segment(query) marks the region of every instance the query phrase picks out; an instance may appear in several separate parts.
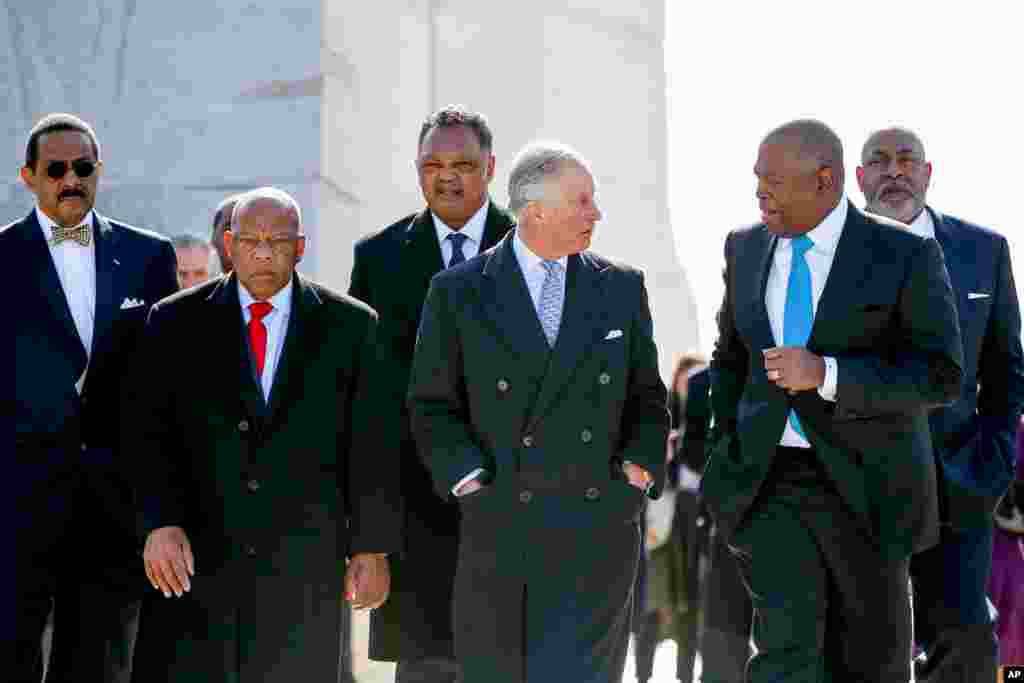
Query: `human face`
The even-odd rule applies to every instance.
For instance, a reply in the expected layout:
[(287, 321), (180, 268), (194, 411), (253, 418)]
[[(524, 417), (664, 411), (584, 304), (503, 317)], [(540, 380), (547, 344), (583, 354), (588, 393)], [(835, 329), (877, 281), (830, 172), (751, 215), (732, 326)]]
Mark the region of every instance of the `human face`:
[(754, 172), (757, 178), (757, 195), (762, 221), (770, 232), (780, 235), (793, 236), (807, 232), (822, 220), (822, 198), (821, 194), (823, 174), (831, 176), (831, 169), (819, 167), (816, 161), (809, 159), (800, 159), (795, 145), (782, 142), (766, 142), (760, 146)]
[[(286, 286), (290, 281), (296, 265), (304, 254), (305, 240), (300, 236), (293, 212), (270, 200), (258, 199), (247, 204), (241, 213), (236, 212), (234, 228), (224, 234), (225, 245), (232, 258), (238, 279), (256, 300), (267, 300)], [(249, 241), (260, 238), (255, 246)]]
[(185, 289), (204, 282), (210, 279), (209, 264), (209, 250), (205, 248), (180, 248), (176, 250), (177, 262), (177, 275), (180, 288)]
[(596, 190), (592, 175), (582, 168), (573, 165), (564, 170), (557, 178), (550, 181), (547, 198), (537, 201), (531, 209), (535, 215), (536, 229), (531, 231), (531, 246), (538, 255), (551, 260), (578, 253), (589, 247), (596, 224), (603, 216), (595, 201)]
[(924, 207), (932, 169), (931, 164), (925, 160), (923, 144), (907, 131), (887, 130), (874, 134), (865, 145), (862, 156), (862, 165), (857, 168), (858, 184), (865, 197), (869, 211), (909, 224), (913, 221)]
[(231, 256), (224, 244), (224, 233), (232, 228), (230, 227), (233, 205), (225, 208), (222, 212), (219, 220), (215, 227), (211, 243), (217, 254), (220, 264), (222, 272), (227, 273), (233, 269), (233, 265)]
[[(79, 131), (68, 130), (43, 134), (38, 140), (38, 157), (34, 167), (24, 166), (21, 170), (21, 179), (36, 196), (40, 208), (49, 218), (62, 227), (73, 227), (80, 224), (94, 205), (99, 176), (102, 170), (102, 163), (96, 159), (89, 136)], [(70, 166), (76, 159), (95, 163), (94, 171), (87, 177), (81, 179)], [(54, 179), (47, 174), (48, 164), (55, 161), (66, 161), (67, 169), (62, 178)]]
[(421, 190), (430, 209), (449, 227), (456, 230), (461, 229), (485, 202), (489, 183), (494, 177), (495, 156), (482, 150), (475, 132), (466, 126), (436, 127), (428, 132), (421, 145), (416, 163)]

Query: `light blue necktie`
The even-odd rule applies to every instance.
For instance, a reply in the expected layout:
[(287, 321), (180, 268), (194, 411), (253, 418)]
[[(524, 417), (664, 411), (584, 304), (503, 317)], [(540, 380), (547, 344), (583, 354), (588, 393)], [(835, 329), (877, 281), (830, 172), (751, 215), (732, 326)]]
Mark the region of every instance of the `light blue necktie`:
[[(806, 253), (814, 244), (812, 240), (804, 234), (793, 239), (791, 243), (793, 251), (791, 270), (789, 275), (784, 312), (783, 346), (805, 346), (810, 336), (814, 315), (812, 293), (811, 274), (805, 257)], [(807, 439), (794, 411), (790, 411), (789, 420), (792, 427), (801, 437)]]
[(462, 263), (466, 260), (463, 250), (463, 244), (468, 238), (465, 234), (452, 232), (446, 238), (451, 242), (452, 250), (452, 254), (447, 267), (451, 267)]
[(546, 272), (541, 291), (538, 314), (543, 330), (549, 344), (553, 348), (557, 339), (562, 314), (564, 291), (563, 292), (564, 271), (563, 266), (557, 261), (545, 260), (541, 263)]

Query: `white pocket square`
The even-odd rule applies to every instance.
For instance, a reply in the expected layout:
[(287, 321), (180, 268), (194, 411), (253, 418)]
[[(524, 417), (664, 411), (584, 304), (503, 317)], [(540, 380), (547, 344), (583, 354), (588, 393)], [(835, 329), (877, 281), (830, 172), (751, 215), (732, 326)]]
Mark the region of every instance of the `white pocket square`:
[(968, 292), (968, 299), (971, 300), (985, 298), (989, 298), (990, 294), (986, 293), (974, 292)]
[(615, 329), (608, 332), (604, 340), (611, 340), (619, 338), (623, 336), (623, 331), (619, 329)]
[(120, 307), (121, 310), (132, 309), (146, 305), (144, 301), (140, 299), (129, 298), (125, 298), (122, 303)]

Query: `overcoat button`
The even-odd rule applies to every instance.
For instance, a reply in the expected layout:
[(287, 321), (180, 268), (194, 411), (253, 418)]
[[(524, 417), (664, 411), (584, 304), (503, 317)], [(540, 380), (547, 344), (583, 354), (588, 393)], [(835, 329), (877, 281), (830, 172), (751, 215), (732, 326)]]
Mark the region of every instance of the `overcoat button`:
[(238, 427), (239, 431), (243, 432), (247, 432), (249, 429), (249, 422), (243, 419), (238, 423)]
[(533, 496), (532, 492), (528, 490), (525, 490), (520, 493), (519, 498), (523, 504), (527, 504), (531, 501)]
[(84, 452), (85, 451), (88, 449), (87, 444), (83, 442), (83, 443), (80, 444), (80, 450)]
[(588, 429), (584, 429), (581, 433), (581, 439), (583, 443), (590, 443), (593, 437), (592, 432)]
[(256, 493), (260, 488), (260, 484), (258, 480), (253, 479), (248, 481), (247, 486), (248, 490), (252, 493)]
[(533, 446), (534, 442), (533, 436), (528, 434), (523, 437), (522, 442), (523, 446), (529, 448)]
[(602, 385), (607, 385), (610, 383), (611, 379), (610, 375), (606, 372), (602, 372), (599, 376), (599, 383)]
[(509, 388), (509, 382), (504, 379), (500, 379), (497, 383), (497, 387), (500, 392), (506, 392)]
[(246, 547), (245, 551), (247, 556), (251, 557), (255, 557), (257, 553), (255, 546), (250, 545)]
[(600, 493), (599, 489), (595, 487), (590, 487), (585, 492), (585, 498), (588, 500), (595, 500), (600, 497)]

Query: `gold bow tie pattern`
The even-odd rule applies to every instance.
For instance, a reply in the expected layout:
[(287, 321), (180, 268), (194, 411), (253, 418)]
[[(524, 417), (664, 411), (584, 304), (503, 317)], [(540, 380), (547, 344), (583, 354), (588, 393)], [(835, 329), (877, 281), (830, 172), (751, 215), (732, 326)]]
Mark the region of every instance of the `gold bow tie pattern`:
[(72, 240), (83, 246), (89, 246), (91, 238), (91, 226), (87, 224), (83, 224), (70, 228), (66, 228), (58, 226), (54, 226), (53, 231), (53, 237), (51, 241), (53, 245), (58, 245), (67, 240)]

